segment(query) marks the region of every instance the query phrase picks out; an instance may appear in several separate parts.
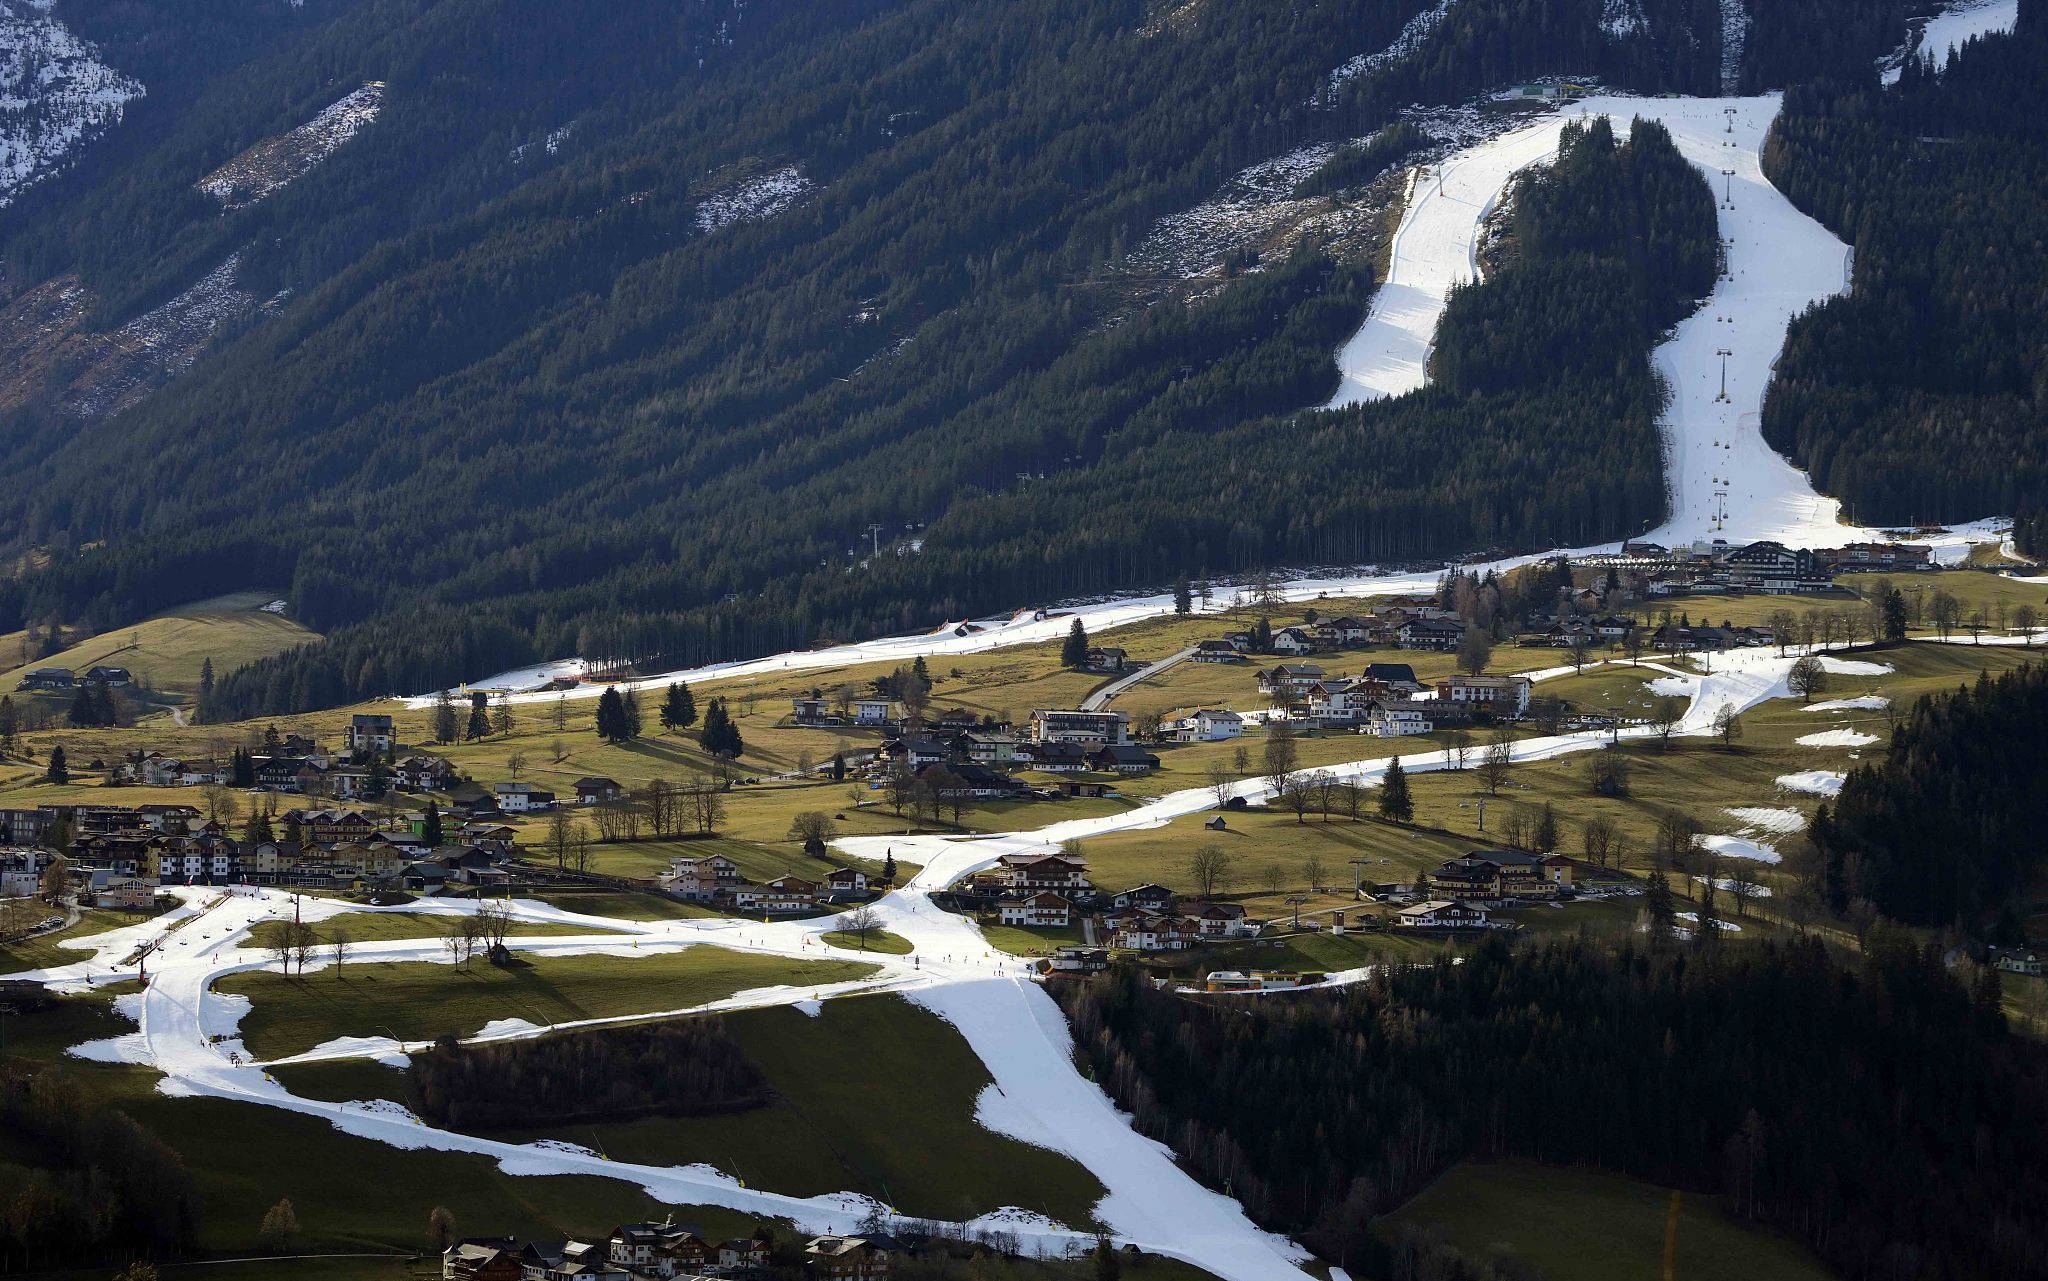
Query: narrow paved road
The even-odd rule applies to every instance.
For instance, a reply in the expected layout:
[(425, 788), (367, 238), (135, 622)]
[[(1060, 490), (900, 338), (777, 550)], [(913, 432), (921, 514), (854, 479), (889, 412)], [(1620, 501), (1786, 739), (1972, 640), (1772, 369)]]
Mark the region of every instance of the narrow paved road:
[(1196, 650), (1191, 646), (1118, 679), (1100, 688), (1082, 700), (1081, 711), (1101, 711), (1112, 700), (1143, 680), (1159, 674), (1190, 658)]

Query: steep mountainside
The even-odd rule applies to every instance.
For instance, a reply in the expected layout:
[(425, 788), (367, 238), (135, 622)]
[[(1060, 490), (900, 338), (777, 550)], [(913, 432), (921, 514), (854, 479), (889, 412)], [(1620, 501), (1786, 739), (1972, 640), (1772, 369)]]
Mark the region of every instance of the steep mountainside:
[(1938, 72), (1926, 59), (1907, 62), (1896, 85), (1827, 80), (1791, 93), (1767, 163), (1775, 183), (1857, 249), (1855, 289), (1813, 312), (1793, 328), (1763, 417), (1765, 436), (1804, 467), (1859, 520), (1888, 523), (1965, 520), (2048, 504), (2048, 333), (2041, 322), (2048, 302), (2048, 131), (2048, 18), (2038, 3), (2022, 5), (2015, 31), (1975, 41)]
[[(1446, 553), (1569, 527), (1580, 538), (1627, 533), (1657, 500), (1655, 478), (1527, 442), (1512, 404), (1486, 412), (1523, 493), (1568, 479), (1561, 518), (1464, 478), (1473, 461), (1395, 410), (1352, 410), (1305, 460), (1357, 474), (1329, 500), (1343, 517), (1302, 533), (1296, 492), (1200, 462), (1227, 439), (1284, 459), (1304, 427), (1269, 417), (1327, 396), (1333, 347), (1363, 308), (1386, 170), (1407, 147), (1366, 145), (1412, 103), (1455, 103), (1530, 75), (1595, 73), (1630, 89), (1707, 91), (1807, 74), (1897, 42), (1897, 10), (1856, 0), (1808, 0), (1758, 14), (1702, 0), (1322, 0), (1300, 5), (1141, 4), (1135, 0), (617, 0), (601, 24), (542, 0), (332, 0), (281, 16), (252, 0), (220, 9), (235, 39), (194, 40), (168, 7), (69, 19), (148, 89), (127, 121), (3, 215), (0, 244), (12, 293), (0, 334), (15, 367), (0, 396), (11, 485), (0, 512), (48, 566), (0, 588), (0, 621), (58, 617), (104, 624), (255, 580), (291, 582), (295, 615), (333, 635), (322, 650), (223, 682), (223, 707), (293, 707), (426, 685), (567, 651), (688, 661), (912, 625), (1169, 569), (1155, 551), (1191, 511), (1232, 517), (1169, 568), (1220, 571), (1299, 553), (1346, 560)], [(1278, 199), (1288, 201), (1284, 235), (1227, 237), (1193, 257), (1151, 252)], [(1120, 554), (1076, 557), (1040, 519), (1088, 494), (1114, 500), (1079, 544)], [(1287, 183), (1341, 157), (1340, 176), (1296, 197)], [(156, 74), (175, 84), (176, 110), (156, 108)], [(1153, 287), (1198, 269), (1202, 289)]]

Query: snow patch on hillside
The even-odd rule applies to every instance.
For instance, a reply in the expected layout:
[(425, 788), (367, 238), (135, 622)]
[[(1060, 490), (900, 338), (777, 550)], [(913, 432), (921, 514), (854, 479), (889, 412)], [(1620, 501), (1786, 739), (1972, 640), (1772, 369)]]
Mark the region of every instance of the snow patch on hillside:
[(1838, 795), (1845, 781), (1845, 775), (1839, 771), (1819, 770), (1809, 770), (1778, 776), (1775, 781), (1778, 787), (1785, 790), (1828, 797)]
[(2010, 31), (2016, 23), (2018, 0), (1962, 0), (1928, 20), (1915, 38), (1910, 36), (1905, 46), (1882, 62), (1882, 83), (1893, 84), (1899, 79), (1903, 62), (1909, 54), (1930, 56), (1938, 70), (1943, 69), (1968, 41), (1979, 36)]
[(268, 197), (319, 165), (380, 115), (386, 85), (382, 82), (370, 82), (330, 104), (309, 120), (286, 133), (260, 142), (198, 181), (197, 188), (218, 200), (226, 211), (246, 208)]
[(1129, 257), (1132, 265), (1141, 270), (1159, 272), (1185, 281), (1214, 273), (1229, 253), (1270, 237), (1321, 204), (1321, 200), (1294, 200), (1292, 190), (1330, 160), (1339, 144), (1317, 143), (1250, 166), (1231, 179), (1215, 196), (1187, 210), (1163, 217)]
[(696, 221), (699, 231), (707, 234), (736, 223), (764, 221), (790, 208), (816, 185), (793, 164), (742, 182), (726, 190), (704, 198), (696, 208)]
[(1850, 748), (1863, 746), (1879, 741), (1877, 737), (1854, 729), (1844, 728), (1799, 736), (1795, 741), (1799, 745), (1811, 747), (1841, 747)]
[(67, 411), (93, 418), (123, 408), (162, 383), (189, 370), (222, 323), (254, 313), (259, 299), (238, 285), (239, 255), (232, 255), (183, 293), (98, 340), (94, 367), (81, 377), (66, 401)]
[(1727, 807), (1723, 811), (1743, 825), (1745, 832), (1753, 830), (1781, 834), (1799, 831), (1806, 825), (1806, 820), (1799, 810), (1790, 808), (1755, 806)]
[(1334, 91), (1355, 78), (1375, 72), (1415, 52), (1441, 26), (1456, 0), (1438, 0), (1435, 4), (1412, 17), (1387, 47), (1379, 51), (1357, 55), (1335, 68), (1327, 79), (1326, 92)]
[(119, 121), (126, 103), (145, 94), (141, 83), (99, 62), (97, 49), (71, 32), (51, 14), (53, 0), (0, 0), (0, 207), (5, 207), (21, 190), (56, 169), (82, 144)]
[(1769, 864), (1777, 864), (1782, 859), (1779, 851), (1769, 844), (1728, 835), (1707, 835), (1697, 838), (1697, 845), (1722, 857), (1736, 858)]

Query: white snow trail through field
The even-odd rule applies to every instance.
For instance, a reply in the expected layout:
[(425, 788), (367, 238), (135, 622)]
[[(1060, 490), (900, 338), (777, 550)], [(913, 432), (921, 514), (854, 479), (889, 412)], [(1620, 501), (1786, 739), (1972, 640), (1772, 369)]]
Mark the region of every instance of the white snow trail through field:
[[(984, 837), (862, 837), (836, 842), (844, 851), (919, 866), (908, 882), (873, 905), (880, 925), (914, 944), (911, 957), (863, 954), (876, 973), (847, 983), (757, 988), (702, 1008), (815, 1007), (822, 1000), (875, 992), (896, 992), (951, 1022), (988, 1069), (993, 1082), (978, 1101), (976, 1120), (996, 1131), (1062, 1153), (1087, 1168), (1106, 1188), (1094, 1214), (1121, 1240), (1188, 1262), (1228, 1281), (1306, 1281), (1303, 1250), (1251, 1223), (1236, 1202), (1197, 1183), (1161, 1145), (1136, 1133), (1103, 1091), (1076, 1071), (1068, 1026), (1025, 962), (991, 949), (972, 920), (937, 908), (929, 895), (1010, 852), (1056, 848), (1064, 840), (1161, 825), (1215, 804), (1210, 789), (1195, 787), (1112, 816), (1059, 822), (1033, 832)], [(633, 1183), (666, 1202), (716, 1205), (795, 1222), (807, 1231), (852, 1231), (877, 1206), (852, 1192), (805, 1198), (752, 1189), (710, 1166), (658, 1167), (611, 1161), (568, 1142), (505, 1143), (433, 1128), (402, 1108), (374, 1102), (332, 1103), (295, 1096), (245, 1053), (237, 1029), (249, 1000), (212, 990), (220, 976), (270, 967), (268, 954), (243, 945), (258, 922), (376, 909), (246, 888), (175, 890), (181, 907), (152, 921), (80, 942), (80, 962), (16, 977), (71, 990), (138, 977), (138, 952), (146, 948), (148, 987), (119, 1007), (140, 1022), (136, 1033), (78, 1048), (81, 1055), (147, 1064), (164, 1073), (163, 1092), (254, 1102), (320, 1117), (345, 1132), (407, 1149), (426, 1148), (483, 1154), (516, 1174), (593, 1174)], [(837, 917), (766, 924), (727, 918), (648, 922), (590, 916), (535, 902), (510, 900), (514, 920), (588, 926), (588, 935), (508, 937), (507, 947), (539, 955), (658, 955), (700, 945), (792, 958), (855, 957), (821, 944)], [(1694, 676), (1659, 667), (1691, 701), (1678, 732), (1708, 735), (1716, 712), (1789, 696), (1786, 677), (1795, 658), (1745, 650), (1700, 656), (1711, 670)], [(1052, 1255), (1088, 1245), (1094, 1238), (1024, 1213), (998, 1212), (1026, 1249)], [(363, 1058), (389, 1063), (407, 1047), (364, 1027), (295, 1057), (295, 1061)], [(440, 938), (359, 942), (350, 963), (449, 961)], [(1534, 761), (1600, 747), (1606, 736), (1591, 732), (1524, 739), (1511, 748), (1516, 761)], [(553, 1030), (515, 1020), (471, 1030), (473, 1041), (528, 1037)], [(1335, 765), (1330, 772), (1371, 785), (1384, 775), (1384, 758)], [(476, 910), (471, 903), (426, 899), (391, 910), (453, 915)], [(1724, 854), (1769, 859), (1768, 847), (1721, 837)], [(1451, 768), (1447, 752), (1404, 758), (1411, 771)], [(1233, 790), (1248, 799), (1264, 798), (1267, 784), (1247, 779)], [(1365, 978), (1363, 969), (1330, 976), (1333, 985)], [(1834, 667), (1858, 669), (1873, 665), (1829, 659)]]

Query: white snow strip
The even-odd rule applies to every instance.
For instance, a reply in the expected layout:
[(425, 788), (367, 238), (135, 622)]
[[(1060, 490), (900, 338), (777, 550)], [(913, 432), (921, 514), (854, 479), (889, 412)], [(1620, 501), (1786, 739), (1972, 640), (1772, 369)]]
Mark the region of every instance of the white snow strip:
[(1748, 806), (1723, 808), (1725, 813), (1735, 818), (1748, 829), (1780, 834), (1799, 831), (1807, 825), (1803, 814), (1795, 809), (1780, 807)]
[(328, 105), (309, 120), (282, 135), (257, 144), (195, 183), (198, 189), (214, 197), (228, 211), (252, 206), (314, 169), (380, 115), (386, 86), (383, 82), (370, 82)]
[(1847, 776), (1843, 772), (1823, 770), (1809, 770), (1778, 776), (1775, 781), (1778, 787), (1785, 790), (1827, 797), (1838, 795)]
[(1877, 737), (1848, 727), (1799, 736), (1795, 741), (1799, 745), (1811, 747), (1858, 747), (1879, 741)]
[(1781, 854), (1769, 844), (1728, 835), (1707, 835), (1697, 838), (1697, 844), (1702, 848), (1724, 857), (1744, 859), (1773, 865), (1780, 862)]
[(1807, 705), (1804, 710), (1811, 712), (1840, 712), (1854, 710), (1880, 710), (1890, 706), (1891, 701), (1889, 697), (1881, 694), (1876, 694), (1833, 700)]
[(697, 206), (695, 217), (699, 231), (707, 234), (736, 223), (763, 221), (791, 207), (816, 185), (796, 166), (788, 166), (740, 183), (727, 190), (705, 197)]

